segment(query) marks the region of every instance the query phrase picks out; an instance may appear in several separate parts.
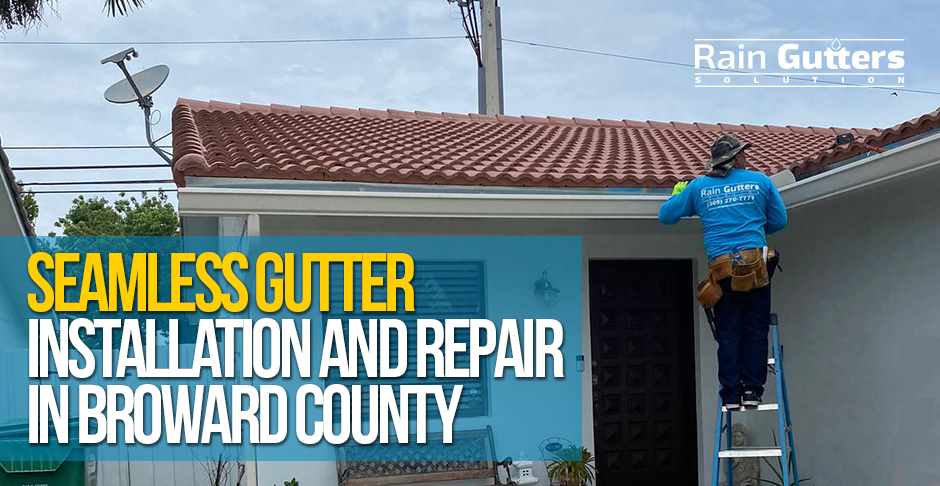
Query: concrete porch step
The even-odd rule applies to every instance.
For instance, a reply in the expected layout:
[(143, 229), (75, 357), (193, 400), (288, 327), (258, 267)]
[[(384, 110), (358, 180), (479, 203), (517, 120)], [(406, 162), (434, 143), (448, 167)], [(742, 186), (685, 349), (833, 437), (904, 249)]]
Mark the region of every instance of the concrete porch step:
[(758, 447), (743, 447), (726, 450), (719, 452), (719, 458), (733, 458), (756, 457), (782, 457), (782, 452), (780, 448), (769, 448), (756, 446)]

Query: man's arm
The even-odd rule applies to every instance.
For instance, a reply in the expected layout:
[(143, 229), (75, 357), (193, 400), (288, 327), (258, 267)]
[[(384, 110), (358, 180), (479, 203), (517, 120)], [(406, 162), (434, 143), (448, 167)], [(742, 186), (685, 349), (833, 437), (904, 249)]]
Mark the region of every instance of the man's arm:
[(787, 211), (780, 195), (776, 187), (768, 177), (767, 182), (769, 186), (769, 194), (767, 206), (766, 217), (765, 234), (771, 234), (783, 229), (787, 226), (788, 220)]
[(663, 223), (670, 225), (677, 223), (681, 218), (695, 215), (693, 196), (695, 192), (695, 181), (693, 180), (686, 188), (666, 201), (661, 207), (658, 216), (659, 220)]

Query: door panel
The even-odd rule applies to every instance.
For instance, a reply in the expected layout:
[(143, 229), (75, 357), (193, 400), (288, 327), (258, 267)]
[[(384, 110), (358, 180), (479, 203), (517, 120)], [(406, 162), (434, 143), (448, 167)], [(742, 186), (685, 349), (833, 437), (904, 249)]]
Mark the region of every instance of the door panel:
[(692, 262), (683, 260), (635, 261), (600, 261), (590, 261), (589, 267), (595, 446), (599, 486), (693, 486), (697, 484), (697, 451)]

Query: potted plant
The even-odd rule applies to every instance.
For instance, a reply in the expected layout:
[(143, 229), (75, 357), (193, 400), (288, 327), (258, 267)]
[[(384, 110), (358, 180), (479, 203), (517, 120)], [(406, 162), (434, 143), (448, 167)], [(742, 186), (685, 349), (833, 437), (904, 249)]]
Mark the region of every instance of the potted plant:
[(547, 472), (552, 483), (561, 486), (584, 486), (594, 482), (596, 474), (593, 456), (585, 447), (569, 446), (555, 452), (556, 459), (551, 461), (548, 466)]

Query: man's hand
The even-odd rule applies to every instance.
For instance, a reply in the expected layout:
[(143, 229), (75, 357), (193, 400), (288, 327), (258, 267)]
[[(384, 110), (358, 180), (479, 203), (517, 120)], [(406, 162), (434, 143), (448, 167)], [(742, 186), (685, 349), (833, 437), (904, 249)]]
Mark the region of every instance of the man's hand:
[(676, 183), (674, 187), (671, 195), (674, 196), (680, 193), (685, 189), (689, 182), (681, 181), (677, 183)]

